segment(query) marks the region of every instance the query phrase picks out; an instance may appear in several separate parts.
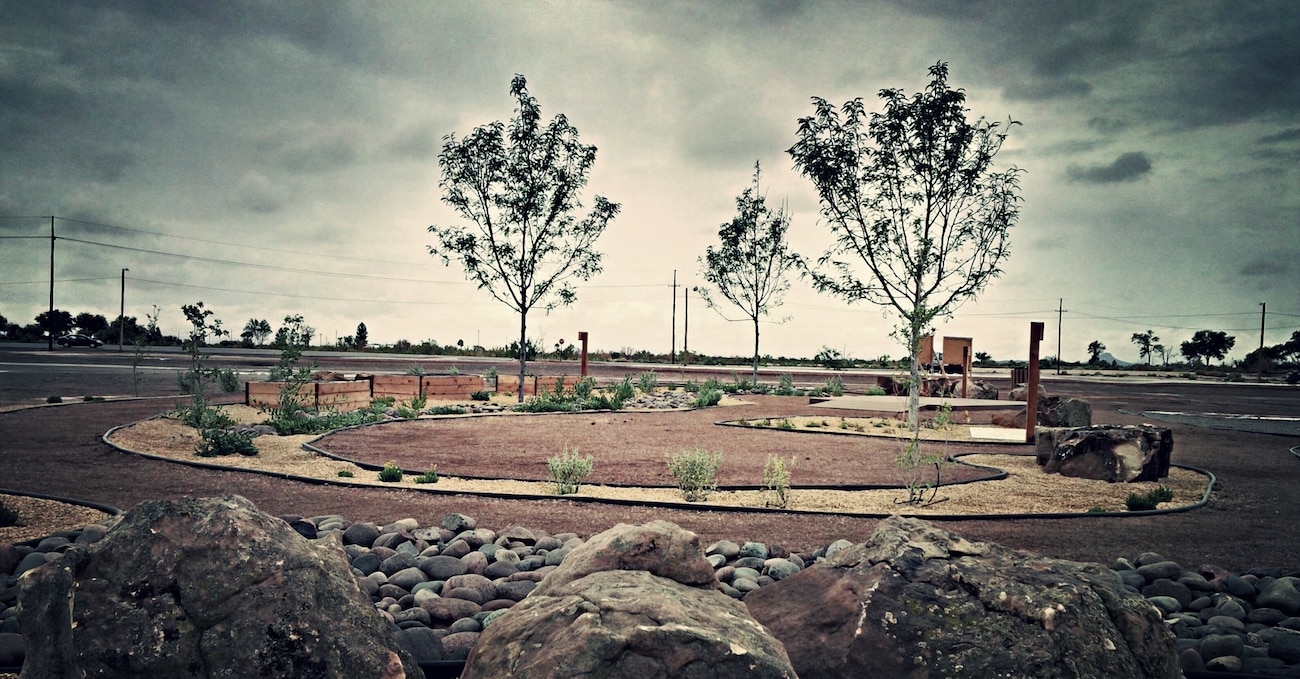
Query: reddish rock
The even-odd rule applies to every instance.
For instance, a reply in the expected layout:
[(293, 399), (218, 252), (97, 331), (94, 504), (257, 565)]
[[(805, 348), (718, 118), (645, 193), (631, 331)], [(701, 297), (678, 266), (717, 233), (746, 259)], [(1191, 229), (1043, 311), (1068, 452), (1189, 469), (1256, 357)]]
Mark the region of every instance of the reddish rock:
[(1168, 476), (1173, 445), (1171, 429), (1144, 424), (1119, 426), (1103, 425), (1041, 432), (1037, 450), (1037, 457), (1045, 473), (1058, 473), (1066, 476), (1116, 482), (1132, 482), (1155, 481)]

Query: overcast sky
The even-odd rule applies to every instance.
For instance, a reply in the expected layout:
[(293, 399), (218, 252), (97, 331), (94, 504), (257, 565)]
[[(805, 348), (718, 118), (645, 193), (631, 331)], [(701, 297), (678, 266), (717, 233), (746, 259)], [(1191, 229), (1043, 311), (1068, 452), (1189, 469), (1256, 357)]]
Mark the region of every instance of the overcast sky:
[[(1055, 355), (1058, 299), (1064, 299), (1062, 357), (1084, 360), (1088, 343), (1099, 339), (1120, 359), (1138, 360), (1131, 334), (1150, 329), (1174, 347), (1198, 329), (1226, 330), (1237, 337), (1236, 357), (1259, 345), (1260, 302), (1267, 302), (1267, 343), (1281, 342), (1300, 326), (1300, 16), (1295, 2), (637, 2), (0, 2), (0, 235), (47, 238), (0, 240), (0, 314), (24, 324), (47, 306), (50, 215), (56, 215), (56, 308), (117, 316), (121, 268), (127, 268), (126, 313), (141, 318), (157, 304), (166, 333), (184, 331), (179, 305), (203, 300), (237, 336), (245, 321), (301, 313), (329, 342), (365, 323), (372, 340), (507, 345), (518, 334), (517, 316), (427, 253), (428, 226), (457, 223), (441, 198), (437, 158), (444, 136), (512, 116), (511, 77), (523, 73), (546, 118), (561, 112), (599, 152), (585, 198), (603, 195), (623, 208), (599, 242), (606, 271), (580, 288), (574, 307), (529, 316), (530, 336), (548, 346), (588, 330), (594, 349), (671, 349), (673, 271), (682, 287), (700, 283), (698, 261), (761, 161), (767, 200), (789, 204), (793, 249), (817, 256), (830, 240), (809, 181), (797, 176), (787, 151), (814, 95), (838, 104), (860, 96), (876, 111), (881, 88), (920, 91), (934, 62), (949, 62), (949, 84), (966, 90), (972, 117), (1019, 120), (997, 163), (1023, 168), (1023, 204), (1003, 276), (937, 328), (940, 336), (974, 336), (974, 348), (1001, 359), (1025, 357), (1030, 320), (1048, 324), (1043, 355)], [(895, 321), (874, 306), (848, 306), (797, 281), (777, 314), (788, 322), (763, 324), (763, 353), (809, 357), (826, 345), (860, 358), (905, 353), (889, 335)], [(678, 289), (676, 346), (712, 354), (745, 355), (753, 345), (750, 325), (727, 321)]]

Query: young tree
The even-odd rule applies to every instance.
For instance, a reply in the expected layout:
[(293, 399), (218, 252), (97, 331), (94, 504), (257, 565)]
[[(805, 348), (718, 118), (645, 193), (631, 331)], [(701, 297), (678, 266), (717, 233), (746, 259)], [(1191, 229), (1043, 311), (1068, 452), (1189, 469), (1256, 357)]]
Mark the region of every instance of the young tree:
[(1180, 348), (1181, 354), (1191, 360), (1198, 360), (1203, 356), (1207, 365), (1210, 359), (1218, 359), (1222, 361), (1235, 344), (1235, 337), (1227, 335), (1224, 331), (1199, 330), (1195, 332), (1191, 340), (1183, 342)]
[(178, 384), (182, 392), (190, 396), (190, 405), (177, 407), (182, 420), (196, 429), (208, 429), (223, 426), (229, 421), (211, 407), (207, 392), (209, 385), (220, 382), (224, 387), (237, 386), (237, 380), (232, 371), (211, 367), (206, 364), (207, 355), (201, 351), (209, 335), (218, 338), (229, 333), (222, 328), (221, 320), (213, 319), (214, 312), (204, 307), (204, 303), (200, 301), (193, 305), (187, 304), (182, 306), (182, 311), (192, 329), (182, 345), (190, 357), (190, 366), (188, 370), (178, 375)]
[(442, 200), (468, 222), (469, 226), (428, 227), (438, 242), (427, 249), (449, 266), (453, 258), (460, 262), (468, 279), (519, 314), (519, 402), (523, 401), (523, 378), (526, 370), (527, 314), (539, 304), (547, 309), (571, 304), (577, 297), (569, 279), (587, 280), (601, 271), (601, 254), (592, 246), (619, 211), (619, 205), (597, 195), (590, 213), (580, 219), (574, 214), (583, 208), (580, 195), (596, 157), (596, 146), (581, 144), (577, 131), (562, 113), (542, 127), (540, 105), (527, 91), (524, 75), (514, 76), (509, 91), (516, 100), (515, 116), (506, 127), (499, 120), (477, 128), (460, 140), (448, 134), (440, 154)]
[(364, 322), (358, 324), (355, 334), (355, 347), (359, 350), (364, 350), (368, 344), (368, 330)]
[(1131, 341), (1139, 347), (1139, 355), (1149, 366), (1153, 350), (1160, 339), (1151, 329), (1143, 333), (1132, 333)]
[(1094, 340), (1088, 345), (1087, 350), (1090, 356), (1088, 363), (1091, 364), (1096, 364), (1099, 362), (1101, 354), (1106, 351), (1106, 347), (1100, 340)]
[[(853, 302), (864, 300), (885, 306), (901, 320), (894, 334), (907, 349), (910, 365), (908, 420), (915, 440), (919, 437), (919, 343), (937, 317), (949, 317), (964, 300), (975, 297), (1001, 272), (1000, 265), (1009, 253), (1008, 232), (1019, 214), (1019, 168), (994, 173), (992, 164), (1007, 135), (1000, 123), (967, 122), (964, 91), (947, 88), (948, 66), (941, 62), (929, 68), (931, 80), (926, 90), (909, 98), (898, 88), (879, 91), (885, 111), (868, 115), (860, 98), (847, 102), (838, 110), (821, 98), (813, 98), (814, 114), (799, 120), (796, 143), (788, 150), (800, 172), (811, 180), (819, 194), (822, 214), (835, 236), (835, 246), (823, 255), (811, 275), (816, 288)], [(905, 462), (920, 465), (919, 457)]]
[(1152, 353), (1160, 356), (1163, 365), (1168, 365), (1168, 360), (1170, 353), (1169, 349), (1163, 344), (1156, 343), (1152, 347)]
[(789, 250), (787, 236), (791, 220), (784, 206), (774, 213), (765, 205), (765, 198), (760, 192), (760, 166), (755, 162), (752, 187), (747, 188), (736, 200), (738, 215), (718, 229), (719, 247), (707, 246), (705, 256), (700, 259), (702, 276), (709, 287), (700, 287), (699, 293), (708, 306), (721, 314), (718, 303), (713, 297), (713, 288), (726, 300), (740, 309), (752, 321), (754, 330), (753, 381), (757, 384), (759, 362), (760, 318), (769, 314), (772, 308), (779, 307), (789, 286), (788, 273), (801, 267), (802, 258)]

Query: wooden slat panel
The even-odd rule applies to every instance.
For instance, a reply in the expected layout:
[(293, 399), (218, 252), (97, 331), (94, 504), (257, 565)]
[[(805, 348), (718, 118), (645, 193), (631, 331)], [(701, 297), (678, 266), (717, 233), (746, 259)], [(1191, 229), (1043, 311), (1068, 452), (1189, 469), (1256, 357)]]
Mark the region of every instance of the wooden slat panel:
[(373, 398), (391, 397), (401, 400), (408, 400), (418, 397), (420, 392), (420, 376), (375, 375), (372, 379), (372, 394)]

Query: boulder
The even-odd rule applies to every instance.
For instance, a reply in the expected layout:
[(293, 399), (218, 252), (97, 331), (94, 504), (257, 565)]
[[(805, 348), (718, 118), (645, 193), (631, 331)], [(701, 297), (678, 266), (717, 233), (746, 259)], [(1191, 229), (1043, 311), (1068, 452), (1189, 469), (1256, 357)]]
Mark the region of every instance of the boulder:
[(1168, 476), (1173, 445), (1171, 429), (1144, 424), (1119, 426), (1104, 425), (1058, 430), (1047, 433), (1043, 438), (1051, 440), (1039, 444), (1037, 457), (1045, 473), (1057, 473), (1067, 476), (1117, 482), (1131, 482), (1154, 481)]
[(308, 541), (281, 520), (262, 513), (243, 497), (229, 495), (219, 498), (146, 501), (131, 511), (98, 543), (68, 552), (59, 560), (26, 574), (20, 583), (20, 621), (26, 644), (25, 676), (102, 676), (421, 677), (419, 666), (398, 644), (395, 627), (380, 617), (351, 574), (342, 545), (336, 538)]
[(968, 389), (968, 397), (973, 399), (992, 400), (997, 400), (999, 393), (997, 388), (990, 384), (980, 381), (971, 382)]
[(666, 522), (657, 521), (645, 526), (618, 525), (581, 545), (526, 598), (494, 619), (481, 635), (468, 658), (463, 679), (510, 676), (525, 679), (590, 676), (650, 677), (796, 677), (782, 645), (749, 615), (744, 605), (720, 592), (695, 535)]
[(1050, 397), (1040, 407), (1038, 414), (1038, 424), (1043, 426), (1056, 427), (1087, 427), (1092, 425), (1092, 416), (1090, 404), (1084, 400), (1072, 398)]
[(1097, 565), (1041, 558), (988, 543), (971, 542), (918, 519), (894, 517), (881, 521), (871, 538), (789, 577), (750, 593), (744, 600), (751, 614), (783, 642), (800, 678), (856, 676), (875, 677), (974, 676), (1169, 678), (1180, 677), (1177, 647), (1156, 609), (1125, 587), (1115, 572)]

